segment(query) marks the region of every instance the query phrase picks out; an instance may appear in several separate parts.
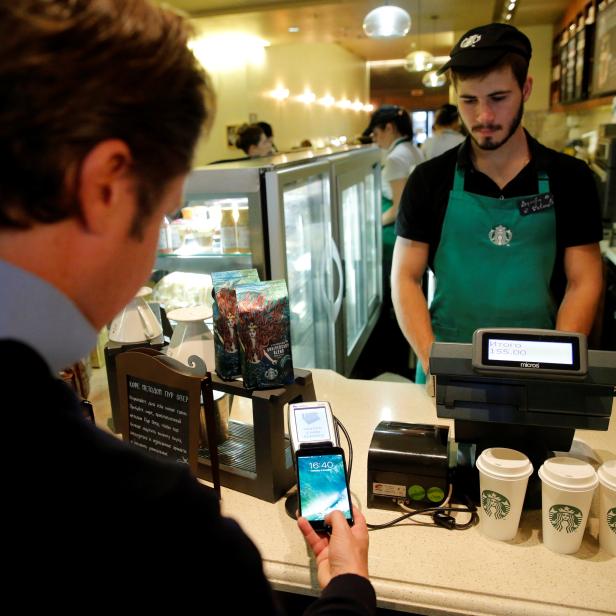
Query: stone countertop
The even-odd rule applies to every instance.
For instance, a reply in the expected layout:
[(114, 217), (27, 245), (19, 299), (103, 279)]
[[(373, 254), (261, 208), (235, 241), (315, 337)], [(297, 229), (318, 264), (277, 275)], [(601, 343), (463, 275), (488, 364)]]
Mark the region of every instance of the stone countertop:
[[(541, 511), (524, 512), (516, 538), (506, 543), (482, 537), (477, 526), (463, 532), (423, 526), (410, 522), (370, 533), (370, 575), (381, 607), (419, 614), (494, 614), (527, 616), (616, 614), (616, 559), (600, 549), (598, 542), (597, 498), (595, 498), (582, 546), (575, 555), (561, 555), (552, 552), (541, 543)], [(364, 513), (369, 523), (380, 524), (398, 517), (397, 512), (366, 508), (367, 454), (374, 427), (382, 420), (396, 420), (405, 422), (451, 424), (450, 420), (436, 418), (434, 399), (427, 395), (423, 387), (412, 384), (351, 380), (329, 370), (313, 370), (317, 398), (330, 401), (333, 410), (350, 433), (354, 452), (351, 487), (354, 502)], [(296, 524), (285, 512), (284, 498), (273, 504), (222, 487), (222, 512), (238, 521), (261, 551), (267, 576), (276, 589), (310, 595), (319, 594), (314, 564)], [(616, 457), (616, 420), (612, 418), (609, 432), (576, 431), (576, 445), (582, 449), (586, 443), (601, 462)], [(95, 386), (93, 399), (97, 421), (106, 424), (104, 417), (105, 395)], [(236, 398), (232, 412), (233, 419), (250, 417), (249, 400)]]

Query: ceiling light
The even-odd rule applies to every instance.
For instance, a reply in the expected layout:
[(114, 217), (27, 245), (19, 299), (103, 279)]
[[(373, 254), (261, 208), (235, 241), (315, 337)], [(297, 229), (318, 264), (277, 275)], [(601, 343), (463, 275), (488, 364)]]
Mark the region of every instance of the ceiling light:
[(422, 80), (423, 85), (431, 88), (436, 87), (440, 87), (446, 84), (447, 80), (446, 75), (442, 74), (440, 75), (436, 73), (438, 72), (434, 70), (428, 72), (423, 75)]
[(335, 99), (331, 95), (327, 94), (321, 98), (317, 101), (320, 105), (327, 107), (330, 107), (336, 103)]
[(300, 31), (300, 28), (297, 26), (292, 26), (288, 28), (288, 32), (291, 33), (296, 33)]
[(434, 63), (434, 58), (428, 51), (412, 51), (405, 59), (405, 69), (410, 72), (422, 72), (431, 69)]
[(363, 29), (366, 35), (371, 38), (398, 38), (403, 37), (409, 32), (411, 25), (411, 18), (407, 11), (399, 7), (390, 5), (383, 5), (369, 12), (365, 17), (363, 23)]
[(275, 99), (281, 101), (287, 99), (289, 96), (289, 91), (288, 89), (281, 86), (280, 86), (270, 92), (270, 96)]

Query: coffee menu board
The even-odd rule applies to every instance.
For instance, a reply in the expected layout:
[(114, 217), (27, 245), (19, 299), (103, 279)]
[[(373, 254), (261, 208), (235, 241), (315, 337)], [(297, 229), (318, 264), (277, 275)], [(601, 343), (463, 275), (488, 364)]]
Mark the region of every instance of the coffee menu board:
[(593, 96), (598, 96), (616, 93), (616, 2), (613, 2), (608, 6), (598, 11), (596, 23), (592, 91)]
[(189, 392), (127, 375), (128, 404), (128, 441), (149, 452), (164, 457), (171, 458), (184, 463), (189, 463)]
[(196, 475), (198, 465), (199, 429), (199, 418), (201, 410), (201, 396), (208, 400), (208, 410), (211, 403), (211, 380), (209, 376), (200, 377), (191, 373), (188, 367), (154, 350), (148, 349), (138, 349), (118, 354), (116, 358), (120, 429), (124, 440), (153, 455), (188, 464)]

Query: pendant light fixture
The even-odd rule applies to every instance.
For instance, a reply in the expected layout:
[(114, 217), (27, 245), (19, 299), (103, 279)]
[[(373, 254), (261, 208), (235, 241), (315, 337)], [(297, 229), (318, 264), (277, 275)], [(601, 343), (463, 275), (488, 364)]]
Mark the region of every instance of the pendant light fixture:
[(440, 87), (446, 84), (447, 78), (445, 74), (437, 74), (437, 70), (432, 70), (422, 75), (422, 82), (424, 86), (432, 88), (436, 87)]
[[(433, 57), (428, 51), (420, 50), (415, 50), (406, 56), (405, 61), (405, 69), (410, 72), (421, 72), (430, 70), (432, 67), (434, 62)], [(420, 38), (421, 28), (421, 0), (418, 0), (417, 23), (417, 38), (418, 44), (421, 44)]]
[(363, 23), (363, 29), (366, 35), (371, 38), (398, 38), (406, 36), (411, 28), (411, 18), (407, 11), (397, 6), (386, 4), (369, 12), (365, 17)]

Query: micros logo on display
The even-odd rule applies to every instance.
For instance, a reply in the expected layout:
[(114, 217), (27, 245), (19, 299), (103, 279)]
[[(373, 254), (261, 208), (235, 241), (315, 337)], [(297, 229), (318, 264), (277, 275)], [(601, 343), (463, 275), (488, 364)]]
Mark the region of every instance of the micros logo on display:
[(499, 225), (491, 229), (489, 233), (489, 238), (492, 243), (497, 246), (507, 246), (510, 244), (512, 237), (512, 231), (503, 225)]
[(608, 526), (615, 535), (616, 533), (616, 507), (615, 507), (608, 510), (607, 515), (607, 522)]
[(511, 508), (510, 501), (504, 496), (496, 492), (489, 490), (484, 490), (481, 495), (482, 506), (485, 512), (489, 517), (493, 517), (496, 519), (504, 519), (508, 514)]
[(481, 35), (477, 34), (474, 34), (467, 37), (461, 41), (460, 46), (462, 48), (467, 48), (467, 47), (476, 45), (481, 39)]
[(548, 514), (550, 522), (554, 529), (560, 532), (565, 532), (568, 534), (575, 532), (581, 525), (583, 518), (581, 510), (573, 506), (558, 504), (551, 507)]

